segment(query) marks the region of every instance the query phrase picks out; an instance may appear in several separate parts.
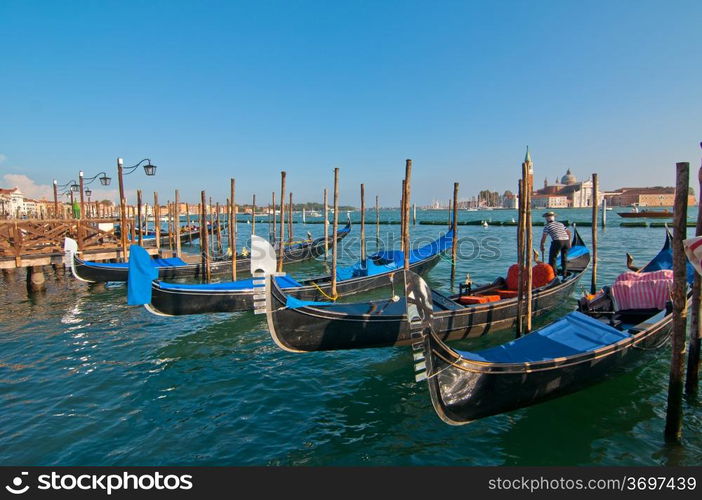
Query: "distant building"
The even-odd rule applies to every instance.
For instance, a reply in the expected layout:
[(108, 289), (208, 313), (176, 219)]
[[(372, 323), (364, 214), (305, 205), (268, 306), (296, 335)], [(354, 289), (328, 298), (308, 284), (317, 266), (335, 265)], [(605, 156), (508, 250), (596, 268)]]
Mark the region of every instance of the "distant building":
[[(558, 177), (553, 184), (549, 184), (545, 179), (543, 188), (536, 191), (532, 196), (533, 203), (540, 208), (564, 208), (568, 207), (575, 208), (588, 207), (592, 206), (593, 200), (593, 183), (591, 179), (580, 181), (568, 169), (565, 175), (562, 176), (559, 182)], [(602, 200), (602, 193), (598, 192), (597, 201)]]
[(27, 214), (25, 207), (24, 196), (18, 187), (7, 189), (0, 188), (0, 215), (5, 218), (11, 217), (16, 218), (25, 217)]
[(569, 201), (567, 196), (561, 195), (554, 195), (536, 194), (532, 196), (532, 208), (567, 208), (569, 205)]
[(519, 201), (519, 196), (510, 192), (505, 194), (501, 198), (501, 206), (504, 208), (517, 209)]
[[(649, 187), (639, 188), (625, 187), (619, 189), (612, 193), (607, 193), (607, 203), (611, 206), (624, 206), (637, 205), (643, 207), (670, 206), (674, 205), (675, 187)], [(688, 199), (688, 205), (696, 205), (696, 200), (694, 194), (689, 194)]]

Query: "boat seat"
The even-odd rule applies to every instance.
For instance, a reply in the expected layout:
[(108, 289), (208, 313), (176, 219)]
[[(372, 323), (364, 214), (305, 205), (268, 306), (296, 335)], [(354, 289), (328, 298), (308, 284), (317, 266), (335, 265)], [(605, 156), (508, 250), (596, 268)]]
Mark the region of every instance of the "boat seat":
[(457, 301), (461, 304), (465, 305), (482, 304), (486, 303), (495, 302), (501, 300), (500, 295), (464, 295), (459, 297)]

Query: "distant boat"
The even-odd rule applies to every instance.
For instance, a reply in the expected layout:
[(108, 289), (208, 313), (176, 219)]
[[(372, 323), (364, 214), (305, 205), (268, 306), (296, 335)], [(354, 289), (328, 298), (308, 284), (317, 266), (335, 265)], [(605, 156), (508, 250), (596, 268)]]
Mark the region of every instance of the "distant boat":
[(635, 209), (634, 211), (628, 212), (616, 212), (620, 217), (629, 218), (672, 218), (674, 213), (666, 209), (661, 211), (645, 210), (641, 210)]

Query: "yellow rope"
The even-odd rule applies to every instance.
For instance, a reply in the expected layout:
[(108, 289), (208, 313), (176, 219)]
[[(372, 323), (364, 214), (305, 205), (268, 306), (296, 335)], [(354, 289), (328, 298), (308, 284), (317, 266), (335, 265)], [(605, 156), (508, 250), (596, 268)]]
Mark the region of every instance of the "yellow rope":
[(336, 301), (338, 299), (338, 295), (332, 297), (327, 294), (318, 286), (316, 282), (312, 282), (312, 285), (323, 295), (327, 298), (332, 301)]

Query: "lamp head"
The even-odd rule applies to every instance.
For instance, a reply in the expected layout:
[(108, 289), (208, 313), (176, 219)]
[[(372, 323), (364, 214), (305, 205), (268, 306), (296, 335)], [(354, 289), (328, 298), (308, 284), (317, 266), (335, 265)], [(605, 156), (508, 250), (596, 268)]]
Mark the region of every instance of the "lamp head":
[(144, 165), (144, 170), (147, 176), (154, 176), (157, 167), (155, 165), (151, 164), (150, 160), (148, 160), (146, 165)]

